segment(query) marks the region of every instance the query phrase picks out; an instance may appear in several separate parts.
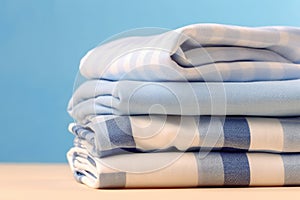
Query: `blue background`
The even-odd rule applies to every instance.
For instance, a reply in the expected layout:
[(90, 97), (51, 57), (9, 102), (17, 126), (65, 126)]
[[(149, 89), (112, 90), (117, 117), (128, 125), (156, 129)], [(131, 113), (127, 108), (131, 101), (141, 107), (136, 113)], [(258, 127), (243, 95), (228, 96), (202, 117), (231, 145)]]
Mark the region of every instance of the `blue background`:
[(209, 0), (205, 1), (197, 0), (192, 1), (162, 0), (143, 1), (139, 0), (108, 0), (104, 1), (80, 0), (0, 0), (0, 61), (1, 65), (0, 82), (0, 110), (1, 131), (0, 136), (0, 162), (66, 162), (65, 154), (72, 144), (73, 136), (67, 132), (68, 123), (72, 120), (66, 112), (67, 103), (72, 93), (73, 82), (76, 75), (80, 59), (86, 52), (111, 35), (130, 29), (140, 27), (153, 27), (174, 28), (193, 23), (220, 23), (251, 26), (280, 25), (300, 26), (300, 1), (248, 0), (244, 1), (230, 0)]

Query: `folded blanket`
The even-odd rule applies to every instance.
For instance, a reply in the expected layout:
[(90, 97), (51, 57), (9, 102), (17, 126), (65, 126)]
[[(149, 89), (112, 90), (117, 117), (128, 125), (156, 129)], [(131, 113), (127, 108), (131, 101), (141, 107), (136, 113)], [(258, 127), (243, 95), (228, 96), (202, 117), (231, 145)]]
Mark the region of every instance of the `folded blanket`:
[(300, 114), (300, 79), (296, 80), (280, 81), (242, 82), (228, 82), (224, 83), (208, 82), (193, 82), (189, 83), (185, 82), (150, 82), (128, 81), (121, 81), (115, 82), (99, 80), (93, 80), (87, 81), (78, 88), (74, 93), (68, 107), (68, 111), (72, 117), (82, 124), (87, 123), (92, 118), (97, 115), (113, 115), (160, 114), (183, 115), (245, 115), (268, 116), (295, 116)]
[(300, 29), (289, 27), (262, 27), (254, 28), (212, 24), (195, 24), (175, 30), (152, 36), (135, 36), (118, 39), (107, 43), (93, 49), (81, 60), (80, 67), (81, 74), (87, 78), (92, 79), (123, 80), (156, 81), (255, 81), (300, 79)]
[(172, 152), (166, 153), (140, 153), (125, 155), (112, 156), (100, 159), (89, 155), (88, 151), (83, 148), (74, 147), (68, 152), (67, 157), (76, 180), (91, 187), (98, 188), (126, 188), (167, 187), (185, 187), (208, 186), (269, 186), (300, 185), (300, 154), (281, 154), (259, 153), (228, 153), (224, 152), (198, 153), (176, 153)]
[(136, 152), (187, 151), (208, 151), (212, 150), (231, 151), (254, 151), (277, 152), (300, 152), (300, 118), (267, 118), (245, 117), (220, 117), (216, 116), (212, 117), (204, 116), (198, 117), (176, 116), (164, 116), (152, 115), (150, 116), (141, 116), (99, 117), (85, 127), (74, 123), (70, 124), (69, 129), (76, 137), (75, 142), (75, 146), (87, 148), (91, 155), (98, 157), (109, 156), (119, 154)]

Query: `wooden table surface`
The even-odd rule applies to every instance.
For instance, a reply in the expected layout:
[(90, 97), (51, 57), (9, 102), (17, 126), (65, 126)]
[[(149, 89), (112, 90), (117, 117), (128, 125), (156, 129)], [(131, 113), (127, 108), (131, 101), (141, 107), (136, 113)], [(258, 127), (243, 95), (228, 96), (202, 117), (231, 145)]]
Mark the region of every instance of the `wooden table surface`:
[(237, 199), (241, 200), (248, 199), (296, 199), (300, 199), (300, 187), (274, 187), (240, 188), (199, 188), (177, 189), (114, 189), (98, 190), (89, 188), (76, 182), (73, 178), (69, 167), (65, 164), (0, 164), (1, 175), (0, 188), (0, 200), (16, 200), (37, 199), (41, 200), (50, 199), (69, 199), (73, 200), (78, 199), (84, 200), (101, 199), (123, 199), (121, 200), (130, 199), (130, 200), (137, 199), (167, 199), (187, 199), (191, 200), (196, 199), (205, 199), (209, 200), (214, 199), (231, 199), (229, 200)]

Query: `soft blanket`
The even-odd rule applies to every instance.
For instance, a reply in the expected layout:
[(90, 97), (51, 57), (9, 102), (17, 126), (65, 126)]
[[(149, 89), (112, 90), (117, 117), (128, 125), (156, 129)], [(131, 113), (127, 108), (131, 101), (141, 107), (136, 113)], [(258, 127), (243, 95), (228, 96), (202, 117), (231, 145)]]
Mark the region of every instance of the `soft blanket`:
[(94, 116), (101, 115), (120, 115), (155, 114), (188, 115), (244, 115), (267, 116), (295, 116), (300, 114), (300, 79), (295, 80), (281, 81), (238, 82), (227, 82), (223, 83), (211, 82), (151, 82), (129, 81), (119, 81), (115, 82), (99, 80), (91, 80), (84, 83), (75, 91), (72, 98), (69, 103), (68, 110), (71, 116), (80, 123), (84, 124), (91, 120)]
[(248, 151), (271, 152), (300, 152), (300, 118), (269, 118), (247, 117), (225, 117), (215, 116), (211, 117), (207, 116), (196, 117), (180, 116), (164, 116), (152, 115), (150, 116), (137, 116), (99, 117), (85, 127), (79, 124), (74, 123), (70, 124), (69, 129), (76, 137), (75, 142), (75, 146), (87, 148), (92, 156), (101, 157), (127, 153), (147, 152), (178, 151), (208, 151), (212, 150), (227, 151)]
[(92, 156), (83, 148), (74, 147), (68, 152), (67, 157), (76, 180), (91, 187), (98, 188), (136, 188), (159, 187), (185, 187), (208, 186), (269, 186), (300, 185), (300, 154), (281, 154), (259, 153), (235, 153), (221, 152), (199, 153), (177, 153), (173, 152), (159, 153), (140, 153), (125, 155), (112, 156), (100, 159)]
[(117, 39), (97, 47), (88, 52), (85, 57), (81, 60), (80, 67), (80, 71), (82, 75), (89, 79), (125, 80), (154, 81), (253, 81), (279, 80), (296, 79), (300, 78), (300, 29), (292, 27), (259, 27), (255, 28), (213, 24), (195, 24), (172, 31), (168, 31), (164, 33), (150, 36), (134, 36)]

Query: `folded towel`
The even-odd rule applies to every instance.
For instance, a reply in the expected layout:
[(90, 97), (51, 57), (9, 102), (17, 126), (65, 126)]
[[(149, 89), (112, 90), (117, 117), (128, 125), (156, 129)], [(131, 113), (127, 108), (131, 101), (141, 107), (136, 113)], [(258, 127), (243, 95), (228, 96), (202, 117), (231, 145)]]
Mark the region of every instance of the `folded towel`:
[(135, 188), (158, 187), (185, 187), (208, 186), (269, 186), (300, 185), (300, 154), (281, 154), (259, 153), (230, 153), (222, 152), (200, 153), (176, 153), (172, 152), (164, 153), (140, 153), (125, 155), (112, 156), (100, 159), (89, 155), (88, 151), (83, 148), (74, 147), (68, 152), (67, 157), (76, 180), (91, 187), (98, 188)]
[(300, 78), (299, 80), (279, 81), (241, 82), (212, 83), (210, 82), (150, 82), (128, 81), (119, 81), (115, 82), (99, 80), (93, 80), (87, 81), (78, 88), (74, 93), (72, 98), (69, 103), (68, 110), (71, 116), (79, 122), (83, 124), (87, 123), (92, 118), (97, 115), (125, 115), (148, 114), (194, 115), (245, 115), (268, 116), (295, 116), (300, 114)]
[(254, 28), (224, 25), (210, 24), (195, 24), (175, 30), (152, 36), (135, 36), (118, 39), (104, 44), (89, 51), (81, 61), (80, 66), (80, 71), (83, 76), (90, 79), (125, 80), (154, 81), (251, 81), (300, 79), (300, 29), (291, 27), (262, 27)]
[(75, 146), (87, 148), (91, 155), (98, 157), (102, 157), (120, 154), (141, 152), (182, 151), (208, 151), (212, 150), (229, 151), (253, 151), (276, 152), (300, 152), (300, 118), (267, 118), (245, 117), (221, 117), (215, 116), (211, 117), (205, 116), (198, 117), (176, 116), (164, 116), (153, 115), (149, 116), (137, 116), (105, 117), (99, 117), (85, 127), (79, 124), (71, 123), (69, 129), (76, 137), (75, 142)]

